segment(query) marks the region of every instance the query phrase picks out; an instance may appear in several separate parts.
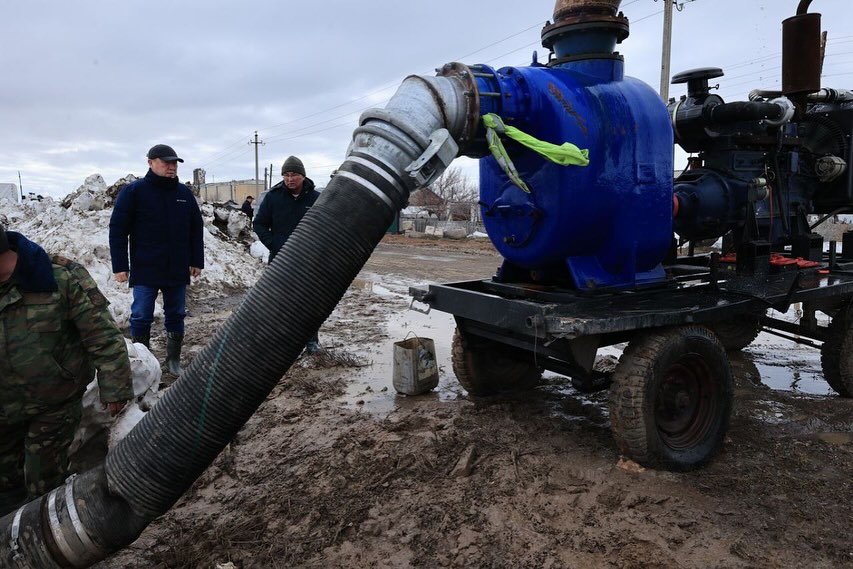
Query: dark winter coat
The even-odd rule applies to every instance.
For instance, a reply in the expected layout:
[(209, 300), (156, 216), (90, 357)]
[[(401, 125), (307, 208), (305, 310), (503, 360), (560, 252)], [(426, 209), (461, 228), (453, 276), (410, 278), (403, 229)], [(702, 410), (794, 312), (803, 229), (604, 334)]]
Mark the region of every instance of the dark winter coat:
[(123, 189), (117, 197), (111, 219), (109, 236), (113, 273), (129, 271), (130, 286), (138, 285), (156, 287), (164, 287), (185, 285), (190, 283), (190, 267), (204, 268), (203, 223), (198, 203), (190, 190), (176, 178), (160, 177), (149, 170), (145, 177), (132, 183)]
[(253, 217), (254, 211), (252, 206), (252, 202), (247, 199), (242, 203), (241, 210), (251, 221)]
[(119, 402), (132, 398), (131, 370), (124, 339), (108, 310), (108, 302), (83, 266), (61, 257), (51, 257), (39, 246), (18, 233), (9, 231), (7, 235), (12, 249), (19, 254), (15, 271), (9, 280), (0, 284), (0, 393), (0, 425), (19, 422), (81, 396), (97, 368), (101, 402)]
[(315, 186), (312, 180), (305, 177), (302, 190), (298, 196), (294, 198), (287, 187), (281, 182), (271, 188), (264, 198), (253, 221), (253, 228), (260, 240), (270, 251), (270, 263), (292, 233), (301, 219), (315, 202), (320, 194), (315, 190)]

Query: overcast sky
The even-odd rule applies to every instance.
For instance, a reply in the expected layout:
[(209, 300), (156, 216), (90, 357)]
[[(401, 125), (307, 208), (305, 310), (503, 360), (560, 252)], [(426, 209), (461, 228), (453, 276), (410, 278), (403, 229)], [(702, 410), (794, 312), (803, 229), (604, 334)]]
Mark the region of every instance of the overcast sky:
[[(141, 176), (147, 171), (145, 152), (156, 143), (170, 143), (185, 160), (178, 177), (189, 180), (194, 168), (205, 168), (208, 182), (255, 178), (254, 146), (248, 143), (256, 130), (264, 145), (259, 147), (260, 176), (271, 163), (277, 183), (282, 160), (292, 153), (302, 158), (310, 177), (322, 187), (343, 159), (359, 114), (367, 108), (384, 105), (407, 74), (429, 74), (449, 60), (498, 66), (527, 66), (535, 49), (543, 61), (548, 54), (540, 45), (541, 27), (553, 14), (554, 0), (362, 0), (322, 0), (287, 2), (280, 0), (172, 0), (76, 0), (4, 2), (0, 22), (2, 87), (0, 91), (0, 182), (17, 183), (20, 171), (24, 190), (61, 197), (77, 188), (89, 174), (102, 173), (108, 185), (130, 173)], [(781, 20), (794, 14), (799, 0), (694, 0), (674, 14), (672, 73), (703, 66), (723, 67), (720, 94), (727, 100), (743, 100), (752, 88), (780, 87)], [(663, 0), (622, 0), (622, 10), (631, 22), (631, 36), (617, 48), (626, 57), (626, 73), (659, 88)], [(853, 7), (850, 0), (814, 0), (809, 11), (823, 13), (822, 26), (830, 33), (822, 85), (848, 89), (853, 81)], [(684, 86), (671, 86), (670, 96), (681, 96)], [(471, 173), (473, 164), (456, 161)]]

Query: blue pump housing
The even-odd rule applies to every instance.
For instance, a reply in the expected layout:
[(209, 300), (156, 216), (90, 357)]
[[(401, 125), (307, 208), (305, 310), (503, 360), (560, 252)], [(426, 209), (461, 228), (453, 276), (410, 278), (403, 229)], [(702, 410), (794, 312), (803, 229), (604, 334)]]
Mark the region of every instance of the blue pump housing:
[(481, 114), (492, 112), (513, 126), (541, 140), (559, 145), (566, 141), (590, 152), (588, 166), (560, 166), (515, 142), (505, 139), (505, 146), (530, 194), (515, 186), (492, 156), (480, 160), (480, 198), (482, 218), (488, 235), (505, 260), (496, 278), (505, 281), (525, 281), (566, 286), (582, 290), (631, 287), (662, 281), (665, 277), (661, 264), (672, 242), (673, 134), (668, 110), (656, 92), (646, 84), (624, 75), (624, 63), (618, 54), (603, 54), (549, 66), (535, 64), (524, 68), (507, 67), (496, 71), (486, 66), (474, 67), (480, 93)]

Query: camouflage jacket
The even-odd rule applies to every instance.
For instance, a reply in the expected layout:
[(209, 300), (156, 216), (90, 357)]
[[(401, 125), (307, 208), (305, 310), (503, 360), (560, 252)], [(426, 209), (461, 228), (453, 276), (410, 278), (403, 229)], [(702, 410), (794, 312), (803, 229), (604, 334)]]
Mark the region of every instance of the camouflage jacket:
[(42, 248), (11, 230), (7, 234), (11, 247), (19, 254), (13, 277), (0, 285), (0, 416), (26, 415), (80, 396), (97, 368), (101, 402), (127, 401), (133, 397), (130, 365), (124, 339), (108, 310), (108, 302), (84, 267), (61, 257), (50, 258)]

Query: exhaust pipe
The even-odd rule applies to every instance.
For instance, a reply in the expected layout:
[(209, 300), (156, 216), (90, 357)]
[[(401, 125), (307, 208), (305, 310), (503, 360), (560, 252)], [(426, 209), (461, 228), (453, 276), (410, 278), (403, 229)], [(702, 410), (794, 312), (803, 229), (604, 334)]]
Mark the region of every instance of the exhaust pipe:
[(821, 13), (807, 13), (812, 0), (801, 0), (798, 6), (796, 15), (782, 21), (782, 93), (794, 102), (800, 115), (807, 109), (807, 95), (819, 91), (821, 87), (822, 56), (821, 39)]
[[(150, 522), (170, 509), (242, 427), (297, 358), (308, 338), (327, 318), (376, 247), (396, 213), (406, 204), (411, 190), (436, 180), (460, 151), (473, 143), (479, 119), (479, 96), (473, 75), (465, 65), (449, 64), (438, 77), (408, 76), (385, 108), (363, 113), (343, 164), (272, 263), (233, 314), (160, 401), (108, 456), (103, 466), (67, 480), (65, 484), (0, 519), (0, 566), (41, 568), (87, 567), (133, 542)], [(313, 287), (297, 286), (308, 281)]]

